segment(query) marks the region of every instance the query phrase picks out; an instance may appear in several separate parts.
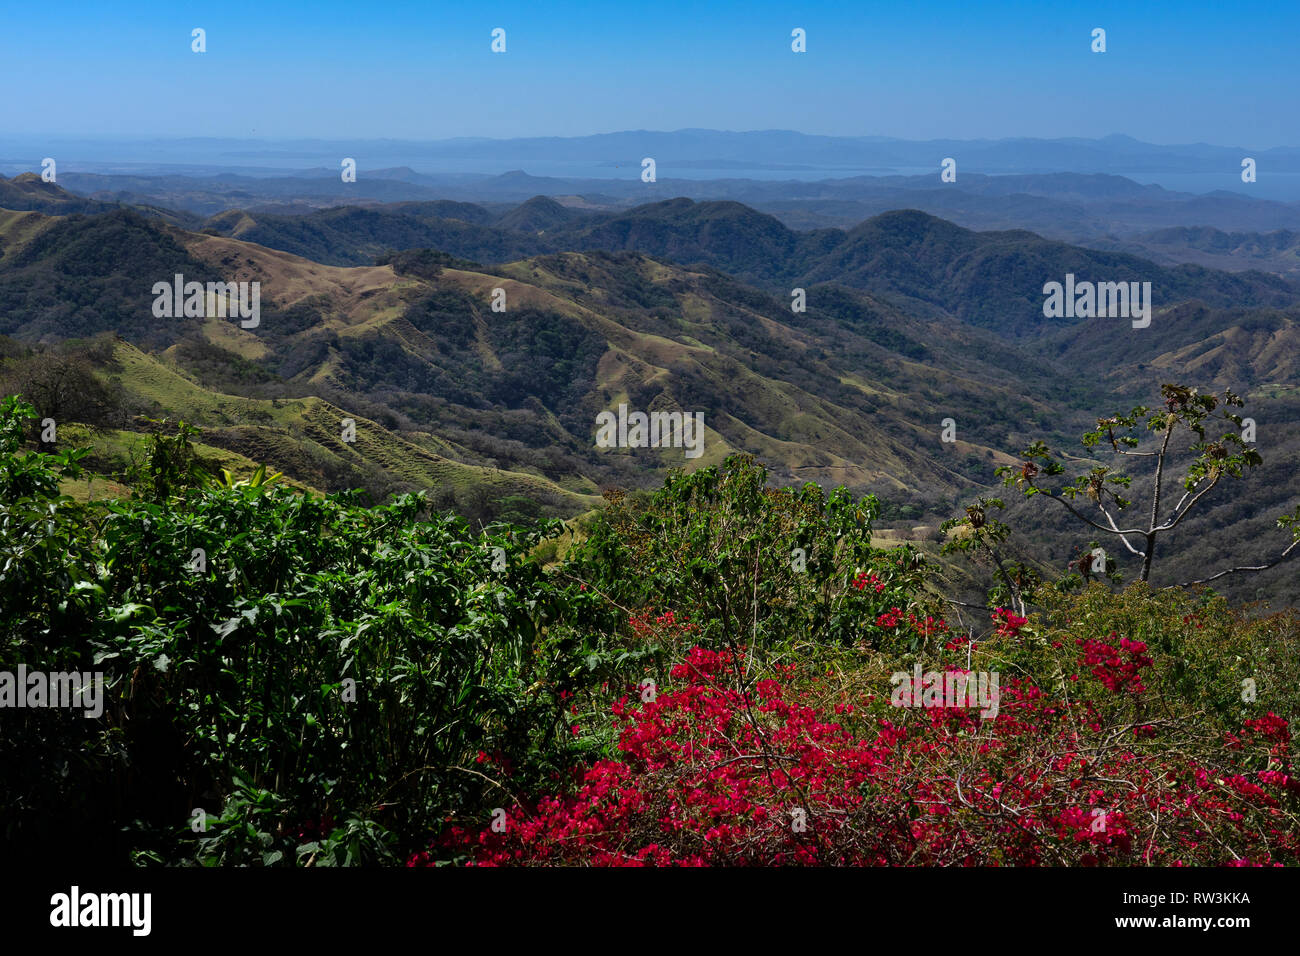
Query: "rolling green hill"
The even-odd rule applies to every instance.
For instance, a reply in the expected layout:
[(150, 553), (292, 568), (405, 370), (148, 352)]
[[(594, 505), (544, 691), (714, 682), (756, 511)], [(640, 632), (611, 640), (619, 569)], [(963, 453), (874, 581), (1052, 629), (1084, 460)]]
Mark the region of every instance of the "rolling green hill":
[[(1104, 414), (1149, 397), (1163, 380), (1246, 392), (1256, 404), (1266, 467), (1242, 495), (1208, 499), (1216, 517), (1187, 521), (1190, 539), (1217, 529), (1219, 544), (1248, 550), (1300, 496), (1284, 462), (1299, 450), (1296, 290), (1281, 278), (1183, 267), (1163, 269), (1129, 256), (1078, 249), (1023, 232), (976, 234), (914, 211), (881, 215), (853, 230), (796, 234), (739, 204), (671, 201), (605, 219), (568, 212), (547, 200), (505, 213), (539, 245), (573, 242), (573, 248), (500, 262), (529, 247), (493, 215), (436, 203), (421, 211), (338, 209), (302, 217), (225, 216), (196, 233), (121, 208), (86, 217), (0, 211), (0, 332), (24, 347), (57, 350), (74, 339), (112, 338), (95, 372), (114, 387), (125, 416), (183, 418), (200, 426), (205, 446), (275, 468), (305, 486), (327, 489), (362, 486), (377, 494), (422, 487), (441, 503), (482, 517), (580, 513), (598, 504), (602, 489), (656, 484), (669, 469), (714, 465), (732, 451), (753, 452), (782, 484), (810, 481), (879, 493), (887, 502), (883, 536), (933, 543), (939, 523), (994, 483), (993, 471), (1038, 437), (1062, 445)], [(1060, 272), (1148, 279), (1171, 298), (1147, 330), (1111, 318), (1049, 323), (1041, 317), (1042, 283)], [(189, 280), (260, 282), (261, 322), (255, 329), (217, 317), (158, 319), (151, 314), (152, 286), (180, 272)], [(597, 448), (596, 415), (623, 404), (640, 411), (701, 413), (706, 437), (701, 457), (689, 459), (682, 448)], [(337, 258), (388, 247), (395, 223), (439, 252), (398, 254), (383, 265), (332, 265), (270, 247), (286, 238), (265, 222), (309, 248), (334, 248)], [(1017, 504), (1012, 512), (1047, 565), (1060, 568), (1084, 542), (1069, 526)], [(1171, 577), (1195, 576), (1208, 544), (1169, 557)], [(1249, 583), (1277, 597), (1288, 588), (1281, 568)], [(798, 281), (806, 291), (807, 310), (792, 312), (787, 284)], [(356, 442), (341, 439), (346, 417), (356, 421)], [(953, 419), (957, 441), (940, 441), (946, 419)]]

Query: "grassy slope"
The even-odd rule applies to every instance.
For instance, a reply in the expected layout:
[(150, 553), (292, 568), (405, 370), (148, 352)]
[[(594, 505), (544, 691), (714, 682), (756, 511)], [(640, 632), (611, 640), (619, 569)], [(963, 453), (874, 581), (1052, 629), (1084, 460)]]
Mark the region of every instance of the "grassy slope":
[[(310, 456), (323, 456), (338, 462), (359, 461), (374, 463), (404, 481), (427, 487), (447, 486), (460, 489), (483, 485), (499, 495), (526, 495), (556, 502), (564, 512), (576, 513), (596, 505), (598, 498), (568, 491), (541, 477), (505, 470), (483, 468), (456, 462), (389, 432), (372, 422), (315, 397), (265, 400), (225, 395), (203, 388), (157, 359), (124, 342), (118, 343), (114, 358), (121, 368), (118, 379), (129, 394), (156, 405), (163, 416), (185, 419), (201, 427), (203, 436), (224, 449), (237, 449), (241, 460), (268, 464), (291, 475), (308, 473)], [(342, 420), (352, 417), (356, 428), (355, 444), (342, 441)]]

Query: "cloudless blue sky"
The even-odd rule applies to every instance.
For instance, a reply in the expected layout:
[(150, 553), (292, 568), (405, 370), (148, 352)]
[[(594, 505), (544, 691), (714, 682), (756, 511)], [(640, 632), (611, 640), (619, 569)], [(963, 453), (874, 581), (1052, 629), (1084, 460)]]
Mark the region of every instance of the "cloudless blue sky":
[[(1229, 3), (909, 2), (568, 2), (245, 2), (188, 3), (160, 0), (88, 3), (63, 0), (53, 4), (7, 2), (0, 12), (0, 134), (72, 137), (204, 136), (437, 139), (458, 136), (567, 136), (632, 129), (792, 129), (807, 133), (915, 138), (1096, 137), (1119, 132), (1152, 142), (1255, 146), (1300, 145), (1300, 2)], [(190, 30), (206, 28), (208, 53), (190, 52)], [(1092, 28), (1107, 29), (1108, 53), (1090, 52)], [(507, 30), (507, 53), (490, 53), (490, 30)], [(807, 30), (808, 53), (790, 52), (792, 28)]]

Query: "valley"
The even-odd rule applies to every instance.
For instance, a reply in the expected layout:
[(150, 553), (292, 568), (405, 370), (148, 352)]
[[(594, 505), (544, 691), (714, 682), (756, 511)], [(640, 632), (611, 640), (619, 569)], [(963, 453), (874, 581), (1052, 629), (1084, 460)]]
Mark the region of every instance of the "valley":
[[(425, 489), (438, 503), (480, 518), (578, 517), (599, 504), (603, 490), (652, 487), (670, 469), (714, 466), (736, 450), (755, 455), (781, 484), (811, 482), (877, 494), (886, 504), (880, 539), (935, 549), (940, 522), (998, 484), (993, 472), (1036, 438), (1065, 446), (1100, 415), (1147, 399), (1162, 380), (1192, 376), (1199, 388), (1233, 388), (1248, 396), (1263, 436), (1260, 449), (1297, 447), (1296, 343), (1300, 292), (1283, 276), (1155, 265), (1130, 254), (1087, 250), (1019, 231), (976, 233), (917, 211), (888, 212), (846, 230), (795, 231), (740, 203), (670, 200), (595, 219), (538, 196), (500, 215), (467, 203), (400, 204), (288, 216), (225, 214), (196, 231), (128, 206), (65, 214), (0, 212), (0, 327), (13, 357), (105, 339), (95, 371), (116, 389), (116, 428), (131, 430), (147, 419), (185, 420), (201, 428), (203, 442), (322, 491), (360, 485), (376, 496)], [(1043, 282), (1063, 276), (1141, 282), (1156, 317), (1151, 329), (1073, 313), (1047, 318)], [(698, 414), (705, 430), (698, 456), (662, 448), (603, 447), (595, 438), (597, 416), (624, 405), (658, 416)], [(197, 307), (157, 316), (155, 282), (175, 293), (176, 274), (197, 287), (260, 289), (260, 324), (219, 318), (209, 296)], [(1250, 485), (1252, 507), (1223, 531), (1228, 543), (1267, 535), (1268, 515), (1300, 495), (1293, 479), (1280, 480), (1265, 454), (1267, 479)], [(1078, 543), (1048, 515), (1011, 503), (1026, 542), (1047, 568), (1062, 566)], [(1283, 599), (1278, 571), (1241, 586)], [(41, 185), (47, 209), (80, 208), (68, 193)], [(1167, 561), (1171, 574), (1189, 574), (1199, 564), (1197, 550)], [(345, 418), (357, 421), (355, 443), (338, 437)], [(956, 441), (941, 441), (941, 422), (953, 420)], [(804, 311), (790, 308), (793, 288), (803, 289)]]

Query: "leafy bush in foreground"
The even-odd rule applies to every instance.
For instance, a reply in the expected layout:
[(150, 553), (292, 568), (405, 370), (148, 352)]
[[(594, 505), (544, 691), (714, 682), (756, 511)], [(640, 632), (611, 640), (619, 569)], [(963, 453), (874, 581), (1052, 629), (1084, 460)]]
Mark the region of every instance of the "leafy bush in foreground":
[[(743, 644), (765, 655), (800, 645), (850, 646), (865, 638), (878, 643), (885, 635), (870, 623), (892, 608), (913, 608), (924, 577), (925, 559), (908, 547), (885, 552), (870, 546), (872, 523), (880, 509), (873, 495), (856, 500), (842, 487), (828, 495), (811, 481), (798, 490), (767, 488), (767, 472), (749, 456), (735, 455), (722, 466), (669, 475), (663, 487), (644, 500), (632, 501), (615, 492), (583, 545), (570, 554), (563, 575), (597, 588), (615, 610), (639, 612), (665, 608), (698, 624), (693, 642), (736, 650)], [(869, 590), (854, 583), (872, 580)], [(671, 649), (679, 656), (686, 646)]]
[[(320, 866), (400, 862), (1058, 864), (1295, 863), (1300, 832), (1289, 718), (1300, 711), (1300, 622), (1294, 614), (1254, 616), (1204, 592), (1091, 589), (1050, 595), (1032, 617), (998, 609), (984, 634), (956, 635), (922, 594), (927, 569), (913, 552), (870, 547), (875, 501), (817, 489), (773, 490), (754, 461), (738, 456), (635, 499), (615, 497), (563, 563), (548, 571), (537, 558), (560, 528), (494, 525), (475, 535), (460, 518), (432, 513), (418, 495), (367, 508), (356, 495), (301, 495), (268, 480), (215, 479), (193, 455), (187, 428), (155, 436), (134, 475), (134, 498), (86, 507), (59, 493), (59, 481), (79, 475), (82, 452), (28, 450), (30, 407), (10, 398), (0, 408), (0, 670), (103, 671), (108, 691), (98, 720), (65, 708), (0, 708), (0, 826), (7, 849), (99, 861)], [(982, 721), (968, 709), (892, 707), (890, 676), (917, 668), (1001, 673), (1000, 712)]]
[(431, 821), (479, 802), (490, 785), (472, 766), (479, 749), (499, 752), (526, 772), (564, 753), (562, 708), (539, 637), (543, 621), (552, 621), (552, 645), (566, 632), (559, 611), (580, 620), (582, 601), (567, 599), (527, 555), (545, 533), (497, 526), (473, 536), (460, 518), (427, 513), (416, 495), (369, 509), (347, 494), (320, 498), (269, 485), (190, 485), (135, 499), (89, 510), (58, 494), (58, 478), (75, 472), (75, 454), (19, 454), (21, 420), (32, 412), (10, 401), (0, 427), (0, 519), (3, 523), (0, 667), (104, 672), (108, 695), (101, 721), (60, 709), (6, 710), (0, 717), (0, 795), (6, 839), (19, 846), (90, 845), (98, 854), (140, 849), (151, 859), (229, 863), (274, 861), (317, 853), (322, 821), (333, 821), (362, 859), (377, 859), (390, 837), (353, 841), (358, 822), (407, 844), (428, 831)]

